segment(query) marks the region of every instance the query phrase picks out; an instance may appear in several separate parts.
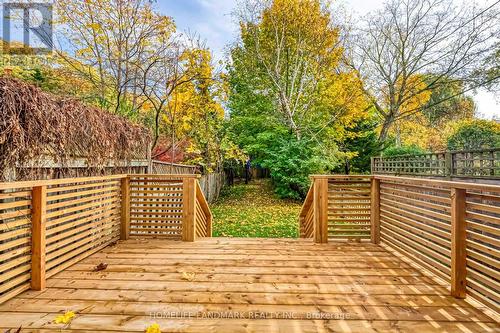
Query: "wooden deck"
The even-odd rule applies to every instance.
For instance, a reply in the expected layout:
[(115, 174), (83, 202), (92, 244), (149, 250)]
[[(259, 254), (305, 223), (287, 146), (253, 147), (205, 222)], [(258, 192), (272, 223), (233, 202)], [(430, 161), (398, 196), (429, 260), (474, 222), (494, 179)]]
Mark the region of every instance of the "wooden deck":
[[(309, 240), (205, 238), (192, 243), (164, 240), (127, 240), (106, 248), (59, 273), (47, 280), (47, 289), (41, 292), (28, 291), (0, 305), (0, 327), (2, 332), (9, 328), (23, 327), (23, 332), (75, 331), (82, 332), (144, 332), (150, 323), (157, 322), (163, 332), (398, 332), (500, 332), (499, 323), (486, 314), (478, 304), (449, 297), (449, 286), (434, 279), (378, 245), (361, 243), (342, 243), (314, 244)], [(69, 310), (77, 313), (68, 328), (54, 322), (55, 316)], [(104, 271), (94, 271), (95, 265), (108, 263)]]

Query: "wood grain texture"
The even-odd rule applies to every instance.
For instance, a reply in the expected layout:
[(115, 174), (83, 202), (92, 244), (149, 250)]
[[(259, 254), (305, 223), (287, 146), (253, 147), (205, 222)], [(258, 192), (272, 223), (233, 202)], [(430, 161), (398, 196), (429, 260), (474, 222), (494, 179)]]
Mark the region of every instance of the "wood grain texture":
[(129, 239), (130, 235), (130, 178), (126, 177), (121, 180), (121, 222), (120, 235), (120, 239), (125, 240)]
[[(167, 240), (127, 240), (103, 249), (48, 279), (45, 292), (28, 291), (0, 305), (0, 329), (18, 328), (21, 324), (25, 331), (49, 332), (61, 330), (64, 326), (53, 322), (57, 315), (69, 310), (77, 313), (71, 324), (64, 328), (64, 332), (144, 332), (147, 326), (156, 321), (165, 332), (370, 332), (494, 332), (498, 330), (498, 321), (475, 303), (449, 296), (448, 286), (414, 268), (411, 262), (405, 262), (379, 245), (368, 243), (331, 242), (327, 244), (316, 244), (311, 240), (199, 238), (197, 242), (189, 243)], [(94, 268), (100, 261), (109, 264), (105, 270), (96, 272)], [(188, 280), (184, 273), (195, 273)]]
[(465, 219), (466, 211), (466, 191), (463, 189), (451, 189), (451, 260), (451, 295), (458, 298), (466, 298), (466, 223)]
[(371, 182), (371, 239), (372, 243), (376, 244), (380, 244), (380, 180), (376, 179), (372, 179)]
[(46, 277), (46, 236), (47, 214), (47, 186), (38, 186), (33, 188), (32, 193), (32, 248), (31, 255), (32, 253), (31, 262), (31, 289), (36, 290), (41, 290), (45, 289)]
[(182, 240), (185, 241), (191, 242), (195, 241), (196, 235), (196, 215), (195, 217), (196, 209), (196, 179), (192, 178), (184, 178), (183, 181), (183, 187), (182, 198), (183, 202), (182, 221)]
[(313, 205), (314, 209), (313, 213), (314, 219), (314, 239), (316, 243), (328, 243), (328, 179), (326, 178), (314, 178), (313, 199)]

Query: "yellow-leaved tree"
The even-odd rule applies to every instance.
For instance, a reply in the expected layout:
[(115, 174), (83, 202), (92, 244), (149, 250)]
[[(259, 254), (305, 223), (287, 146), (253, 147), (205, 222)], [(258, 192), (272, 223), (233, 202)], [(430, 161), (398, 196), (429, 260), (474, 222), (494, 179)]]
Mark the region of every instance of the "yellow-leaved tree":
[(342, 64), (344, 50), (338, 26), (334, 24), (334, 12), (326, 2), (318, 0), (252, 0), (241, 4), (237, 11), (241, 29), (239, 42), (232, 47), (228, 81), (230, 88), (229, 104), (233, 134), (237, 141), (251, 156), (254, 162), (269, 168), (280, 196), (297, 198), (305, 194), (309, 185), (308, 174), (330, 171), (344, 161), (347, 151), (342, 151), (341, 143), (346, 137), (355, 135), (351, 129), (368, 114), (370, 103), (362, 92), (358, 75)]

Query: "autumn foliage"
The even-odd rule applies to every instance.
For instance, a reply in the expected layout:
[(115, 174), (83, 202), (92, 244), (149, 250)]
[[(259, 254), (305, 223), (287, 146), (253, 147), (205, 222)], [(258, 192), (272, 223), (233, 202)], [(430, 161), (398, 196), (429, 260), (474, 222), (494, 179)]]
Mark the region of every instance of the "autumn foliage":
[(27, 164), (34, 163), (38, 159), (50, 157), (56, 162), (64, 164), (71, 158), (85, 158), (90, 165), (98, 167), (117, 160), (128, 160), (140, 157), (144, 158), (150, 139), (149, 131), (140, 126), (135, 125), (123, 118), (97, 108), (86, 105), (73, 98), (60, 97), (43, 91), (39, 88), (16, 79), (3, 76), (0, 80), (0, 156), (0, 172), (16, 163)]

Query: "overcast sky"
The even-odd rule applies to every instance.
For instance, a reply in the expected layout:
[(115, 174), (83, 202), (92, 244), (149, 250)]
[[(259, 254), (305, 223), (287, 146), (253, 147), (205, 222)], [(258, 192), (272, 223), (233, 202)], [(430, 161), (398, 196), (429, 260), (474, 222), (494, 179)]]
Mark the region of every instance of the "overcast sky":
[[(224, 59), (224, 54), (228, 44), (235, 40), (238, 34), (238, 26), (231, 16), (231, 14), (238, 0), (159, 0), (158, 4), (162, 13), (166, 14), (173, 17), (180, 31), (187, 31), (198, 34), (212, 50), (216, 60), (220, 60)], [(473, 97), (478, 107), (478, 112), (482, 117), (491, 119), (494, 116), (500, 117), (500, 105), (495, 100), (494, 95), (480, 89)], [(344, 7), (348, 10), (358, 15), (363, 15), (382, 7), (383, 0), (343, 0)], [(493, 0), (482, 0), (489, 4), (493, 3)]]

